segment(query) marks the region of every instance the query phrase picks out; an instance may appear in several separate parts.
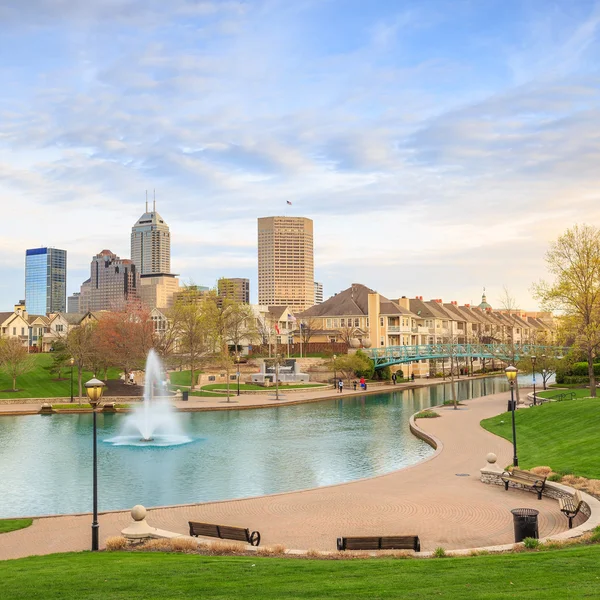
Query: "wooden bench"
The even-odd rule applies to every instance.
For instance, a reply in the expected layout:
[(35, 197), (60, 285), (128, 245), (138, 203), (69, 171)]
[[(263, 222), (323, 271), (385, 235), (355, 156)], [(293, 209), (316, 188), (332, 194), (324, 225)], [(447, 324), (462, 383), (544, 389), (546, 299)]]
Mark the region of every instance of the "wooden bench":
[(195, 522), (189, 522), (189, 528), (190, 536), (196, 537), (199, 536), (213, 537), (223, 539), (227, 539), (246, 542), (253, 546), (259, 546), (261, 537), (260, 533), (256, 531), (250, 532), (249, 529), (237, 527)]
[(559, 507), (561, 511), (566, 515), (569, 521), (569, 529), (573, 528), (572, 527), (573, 520), (581, 510), (583, 503), (583, 501), (579, 490), (576, 490), (575, 495), (564, 498), (559, 498)]
[(511, 482), (518, 484), (524, 487), (534, 489), (537, 493), (538, 499), (541, 500), (543, 491), (545, 487), (546, 477), (515, 468), (510, 472), (504, 472), (501, 477), (502, 480), (505, 486), (505, 490), (508, 490), (509, 484)]
[(384, 550), (401, 549), (412, 550), (416, 552), (420, 552), (420, 541), (418, 536), (414, 535), (406, 535), (404, 536), (366, 537), (341, 537), (337, 539), (337, 548), (339, 551), (350, 550)]

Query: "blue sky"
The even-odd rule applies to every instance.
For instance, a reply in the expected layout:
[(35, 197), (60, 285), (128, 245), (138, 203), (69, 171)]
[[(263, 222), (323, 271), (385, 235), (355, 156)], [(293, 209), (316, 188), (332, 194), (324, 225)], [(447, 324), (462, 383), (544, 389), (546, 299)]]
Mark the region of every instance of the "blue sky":
[(315, 277), (324, 283), (326, 297), (358, 281), (392, 297), (403, 295), (477, 302), (485, 285), (493, 305), (507, 285), (523, 309), (536, 307), (530, 292), (532, 282), (545, 275), (544, 254), (549, 243), (573, 223), (600, 223), (600, 2), (581, 0), (362, 1), (358, 0), (212, 0), (3, 0), (0, 6), (0, 194), (4, 225), (0, 243), (0, 302), (5, 309), (24, 296), (24, 249), (46, 244), (69, 251), (68, 292), (74, 292), (88, 275), (90, 257), (105, 247), (128, 258), (130, 229), (143, 210), (146, 190), (156, 189), (158, 209), (172, 229), (172, 267), (184, 280), (212, 286), (219, 276), (247, 276), (256, 295), (256, 217), (290, 213), (315, 219)]

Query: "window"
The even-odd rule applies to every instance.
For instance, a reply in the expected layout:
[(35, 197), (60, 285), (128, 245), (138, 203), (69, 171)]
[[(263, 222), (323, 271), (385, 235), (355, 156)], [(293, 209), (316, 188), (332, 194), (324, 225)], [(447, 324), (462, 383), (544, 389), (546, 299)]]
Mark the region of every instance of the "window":
[(217, 378), (213, 375), (209, 375), (208, 377), (208, 381), (215, 381), (216, 379)]
[(354, 321), (354, 327), (359, 327), (360, 321), (360, 319), (359, 318), (355, 318)]
[(333, 324), (334, 328), (338, 328), (339, 326), (339, 319), (335, 318), (337, 319), (333, 319)]
[(326, 327), (327, 329), (331, 329), (332, 327), (332, 320), (331, 318), (327, 318), (326, 321)]
[(25, 329), (23, 326), (21, 329), (21, 335), (24, 336), (25, 334)]
[(384, 339), (382, 336), (380, 339), (380, 345), (383, 346), (385, 345), (384, 340)]
[(369, 325), (369, 317), (367, 317), (366, 320), (366, 326), (368, 329)]
[(64, 325), (60, 324), (57, 324), (55, 328), (56, 332), (63, 332), (64, 330)]
[(380, 317), (380, 326), (383, 327), (384, 325), (384, 318), (382, 317)]
[(343, 327), (345, 327), (345, 322), (346, 322), (345, 318), (341, 318), (340, 322), (340, 326)]

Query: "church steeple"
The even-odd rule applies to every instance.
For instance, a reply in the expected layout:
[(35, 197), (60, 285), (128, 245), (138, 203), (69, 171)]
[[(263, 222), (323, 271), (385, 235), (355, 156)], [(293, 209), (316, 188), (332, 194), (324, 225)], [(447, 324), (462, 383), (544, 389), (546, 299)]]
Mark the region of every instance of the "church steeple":
[(485, 287), (483, 287), (482, 301), (479, 306), (480, 309), (485, 310), (489, 308), (493, 308), (488, 304), (485, 289)]

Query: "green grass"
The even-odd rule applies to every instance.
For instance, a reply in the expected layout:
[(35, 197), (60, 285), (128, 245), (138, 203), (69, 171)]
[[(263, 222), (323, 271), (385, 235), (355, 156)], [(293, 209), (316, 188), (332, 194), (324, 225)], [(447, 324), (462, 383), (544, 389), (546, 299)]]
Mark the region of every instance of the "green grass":
[(440, 416), (438, 413), (430, 409), (426, 409), (417, 413), (414, 418), (416, 419), (425, 418), (436, 418)]
[[(302, 384), (282, 385), (279, 386), (283, 389), (291, 389), (318, 388), (327, 387), (327, 384), (311, 383)], [(240, 383), (240, 390), (254, 391), (255, 390), (270, 390), (274, 387), (274, 384), (267, 388), (264, 386), (253, 384), (244, 384)], [(226, 383), (217, 383), (215, 384), (209, 384), (202, 386), (202, 390), (210, 391), (219, 390), (226, 390)], [(230, 390), (234, 388), (237, 390), (237, 381), (232, 381), (230, 384)]]
[[(169, 371), (169, 377), (171, 386), (175, 388), (179, 386), (191, 387), (191, 370), (184, 370), (182, 371)], [(195, 371), (195, 377), (197, 378), (201, 371)]]
[(0, 534), (18, 530), (26, 528), (32, 525), (33, 519), (4, 519), (0, 521)]
[(572, 392), (574, 395), (573, 399), (590, 398), (590, 388), (571, 388), (563, 390), (557, 389), (549, 390), (537, 393), (535, 394), (539, 397), (546, 398), (556, 398), (562, 393), (569, 397)]
[[(566, 474), (570, 473), (589, 478), (600, 478), (600, 462), (597, 457), (600, 453), (600, 436), (598, 432), (600, 424), (600, 399), (583, 399), (567, 402), (550, 402), (537, 407), (518, 410), (515, 415), (516, 423), (519, 466), (526, 469), (538, 466), (549, 466), (557, 473)], [(512, 441), (511, 416), (508, 412), (480, 422), (483, 427), (493, 433)]]
[[(226, 394), (217, 393), (215, 392), (203, 391), (199, 390), (201, 391), (194, 391), (189, 393), (190, 396), (203, 397), (213, 397), (226, 398)], [(230, 389), (230, 396), (232, 392)]]
[(0, 597), (12, 600), (170, 600), (183, 598), (240, 599), (363, 599), (404, 598), (414, 600), (430, 600), (434, 598), (491, 600), (503, 598), (538, 600), (589, 598), (597, 597), (600, 581), (600, 546), (590, 546), (551, 551), (476, 557), (421, 560), (381, 559), (344, 561), (249, 557), (206, 557), (194, 555), (147, 553), (78, 553), (33, 557), (3, 562), (0, 583)]
[[(52, 364), (52, 353), (32, 355), (35, 362), (35, 367), (32, 371), (17, 378), (18, 392), (0, 392), (0, 399), (7, 398), (38, 398), (69, 397), (71, 388), (70, 379), (70, 368), (64, 369), (62, 375), (65, 379), (61, 381), (54, 381), (56, 376), (52, 374), (45, 368)], [(12, 388), (12, 379), (4, 373), (0, 373), (0, 390), (8, 390)], [(111, 368), (108, 372), (108, 379), (118, 379), (121, 371), (117, 368)], [(73, 384), (74, 396), (78, 395), (77, 372), (74, 368), (73, 377)], [(84, 383), (92, 378), (93, 374), (88, 371), (84, 371), (81, 376)]]

